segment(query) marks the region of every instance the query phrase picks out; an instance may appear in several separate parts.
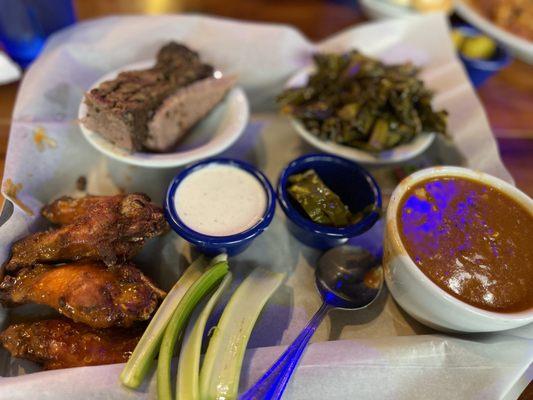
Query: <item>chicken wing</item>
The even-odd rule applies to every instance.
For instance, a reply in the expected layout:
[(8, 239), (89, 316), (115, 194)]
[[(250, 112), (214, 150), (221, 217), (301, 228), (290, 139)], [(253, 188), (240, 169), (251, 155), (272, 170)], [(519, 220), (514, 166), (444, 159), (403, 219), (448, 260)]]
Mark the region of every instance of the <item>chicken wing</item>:
[(107, 329), (94, 329), (85, 325), (62, 319), (50, 319), (36, 322), (19, 323), (10, 326), (0, 334), (0, 342), (13, 356), (28, 359), (43, 364), (45, 369), (54, 369), (127, 362), (142, 334), (142, 328), (137, 327), (130, 329), (117, 328)]
[(149, 197), (143, 194), (129, 194), (105, 197), (89, 198), (84, 201), (69, 200), (65, 198), (53, 203), (42, 212), (52, 220), (60, 223), (69, 222), (59, 228), (30, 235), (16, 242), (12, 247), (12, 255), (6, 266), (6, 271), (12, 271), (38, 263), (53, 263), (85, 259), (102, 261), (107, 265), (113, 265), (132, 258), (141, 248), (147, 239), (164, 233), (168, 228), (162, 208), (150, 202)]
[(5, 304), (15, 304), (34, 303), (47, 305), (54, 308), (67, 317), (95, 328), (105, 328), (113, 326), (127, 327), (138, 321), (147, 320), (155, 310), (160, 299), (164, 296), (164, 292), (154, 286), (152, 282), (131, 264), (119, 265), (108, 268), (103, 263), (91, 261), (84, 261), (76, 263), (54, 266), (39, 264), (33, 267), (20, 270), (16, 276), (6, 276), (0, 286), (0, 300)]
[(41, 211), (42, 216), (51, 222), (58, 225), (64, 225), (72, 223), (77, 219), (89, 212), (91, 208), (98, 204), (102, 205), (106, 204), (111, 207), (117, 201), (120, 196), (93, 196), (89, 195), (81, 198), (74, 198), (67, 196), (62, 197), (43, 207)]

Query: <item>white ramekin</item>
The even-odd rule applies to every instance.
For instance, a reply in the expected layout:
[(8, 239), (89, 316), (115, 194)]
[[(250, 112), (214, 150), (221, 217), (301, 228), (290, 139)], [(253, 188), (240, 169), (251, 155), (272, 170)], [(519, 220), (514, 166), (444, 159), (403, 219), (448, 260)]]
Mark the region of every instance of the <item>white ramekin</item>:
[(508, 183), (487, 174), (459, 167), (442, 166), (424, 169), (409, 176), (400, 183), (393, 193), (387, 209), (384, 245), (384, 265), (386, 282), (392, 295), (402, 308), (418, 321), (426, 325), (439, 330), (462, 332), (487, 332), (504, 330), (518, 327), (533, 322), (533, 308), (521, 312), (511, 313), (502, 313), (487, 311), (470, 305), (452, 296), (438, 286), (425, 275), (415, 264), (408, 254), (401, 241), (400, 237), (397, 217), (400, 201), (407, 190), (418, 182), (431, 178), (446, 176), (463, 177), (489, 185), (498, 189), (511, 197), (528, 209), (533, 211), (533, 200), (527, 195)]

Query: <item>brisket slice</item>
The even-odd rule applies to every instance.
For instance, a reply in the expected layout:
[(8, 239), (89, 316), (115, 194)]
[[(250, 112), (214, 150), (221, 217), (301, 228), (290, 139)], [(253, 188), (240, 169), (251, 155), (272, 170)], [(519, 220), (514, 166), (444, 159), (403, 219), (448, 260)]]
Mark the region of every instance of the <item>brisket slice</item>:
[(138, 151), (144, 149), (144, 144), (148, 137), (148, 123), (165, 98), (174, 93), (180, 88), (213, 75), (213, 68), (209, 65), (202, 63), (197, 53), (176, 42), (170, 42), (160, 49), (157, 55), (156, 63), (151, 69), (121, 72), (115, 79), (104, 82), (86, 94), (85, 99), (88, 108), (87, 115), (82, 122), (87, 128), (97, 132), (115, 144), (129, 151)]
[(193, 126), (209, 113), (224, 97), (228, 91), (236, 82), (236, 77), (222, 77), (218, 79), (210, 77), (198, 81), (180, 89), (176, 92), (165, 99), (148, 124), (149, 135), (144, 144), (145, 148), (151, 151), (162, 152), (172, 149), (176, 144), (188, 131)]

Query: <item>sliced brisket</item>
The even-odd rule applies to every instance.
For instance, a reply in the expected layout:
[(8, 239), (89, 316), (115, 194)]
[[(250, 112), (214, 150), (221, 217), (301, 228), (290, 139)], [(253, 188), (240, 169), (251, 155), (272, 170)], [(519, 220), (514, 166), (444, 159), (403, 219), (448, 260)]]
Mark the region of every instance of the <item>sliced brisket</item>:
[(115, 79), (103, 82), (96, 88), (86, 94), (85, 101), (88, 107), (87, 117), (81, 122), (88, 128), (99, 133), (115, 144), (130, 151), (142, 150), (148, 138), (148, 123), (164, 100), (180, 88), (202, 79), (212, 76), (213, 68), (209, 65), (202, 63), (197, 53), (176, 42), (170, 42), (158, 51), (156, 64), (152, 68), (144, 70), (122, 72)]

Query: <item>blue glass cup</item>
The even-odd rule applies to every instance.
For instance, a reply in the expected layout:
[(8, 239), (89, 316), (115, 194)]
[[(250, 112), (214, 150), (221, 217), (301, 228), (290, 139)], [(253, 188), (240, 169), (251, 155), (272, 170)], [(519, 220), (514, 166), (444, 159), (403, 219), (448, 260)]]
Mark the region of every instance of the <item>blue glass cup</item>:
[(25, 67), (33, 61), (39, 54), (48, 36), (56, 31), (74, 23), (76, 19), (72, 0), (0, 0), (0, 40), (6, 51), (21, 67)]

